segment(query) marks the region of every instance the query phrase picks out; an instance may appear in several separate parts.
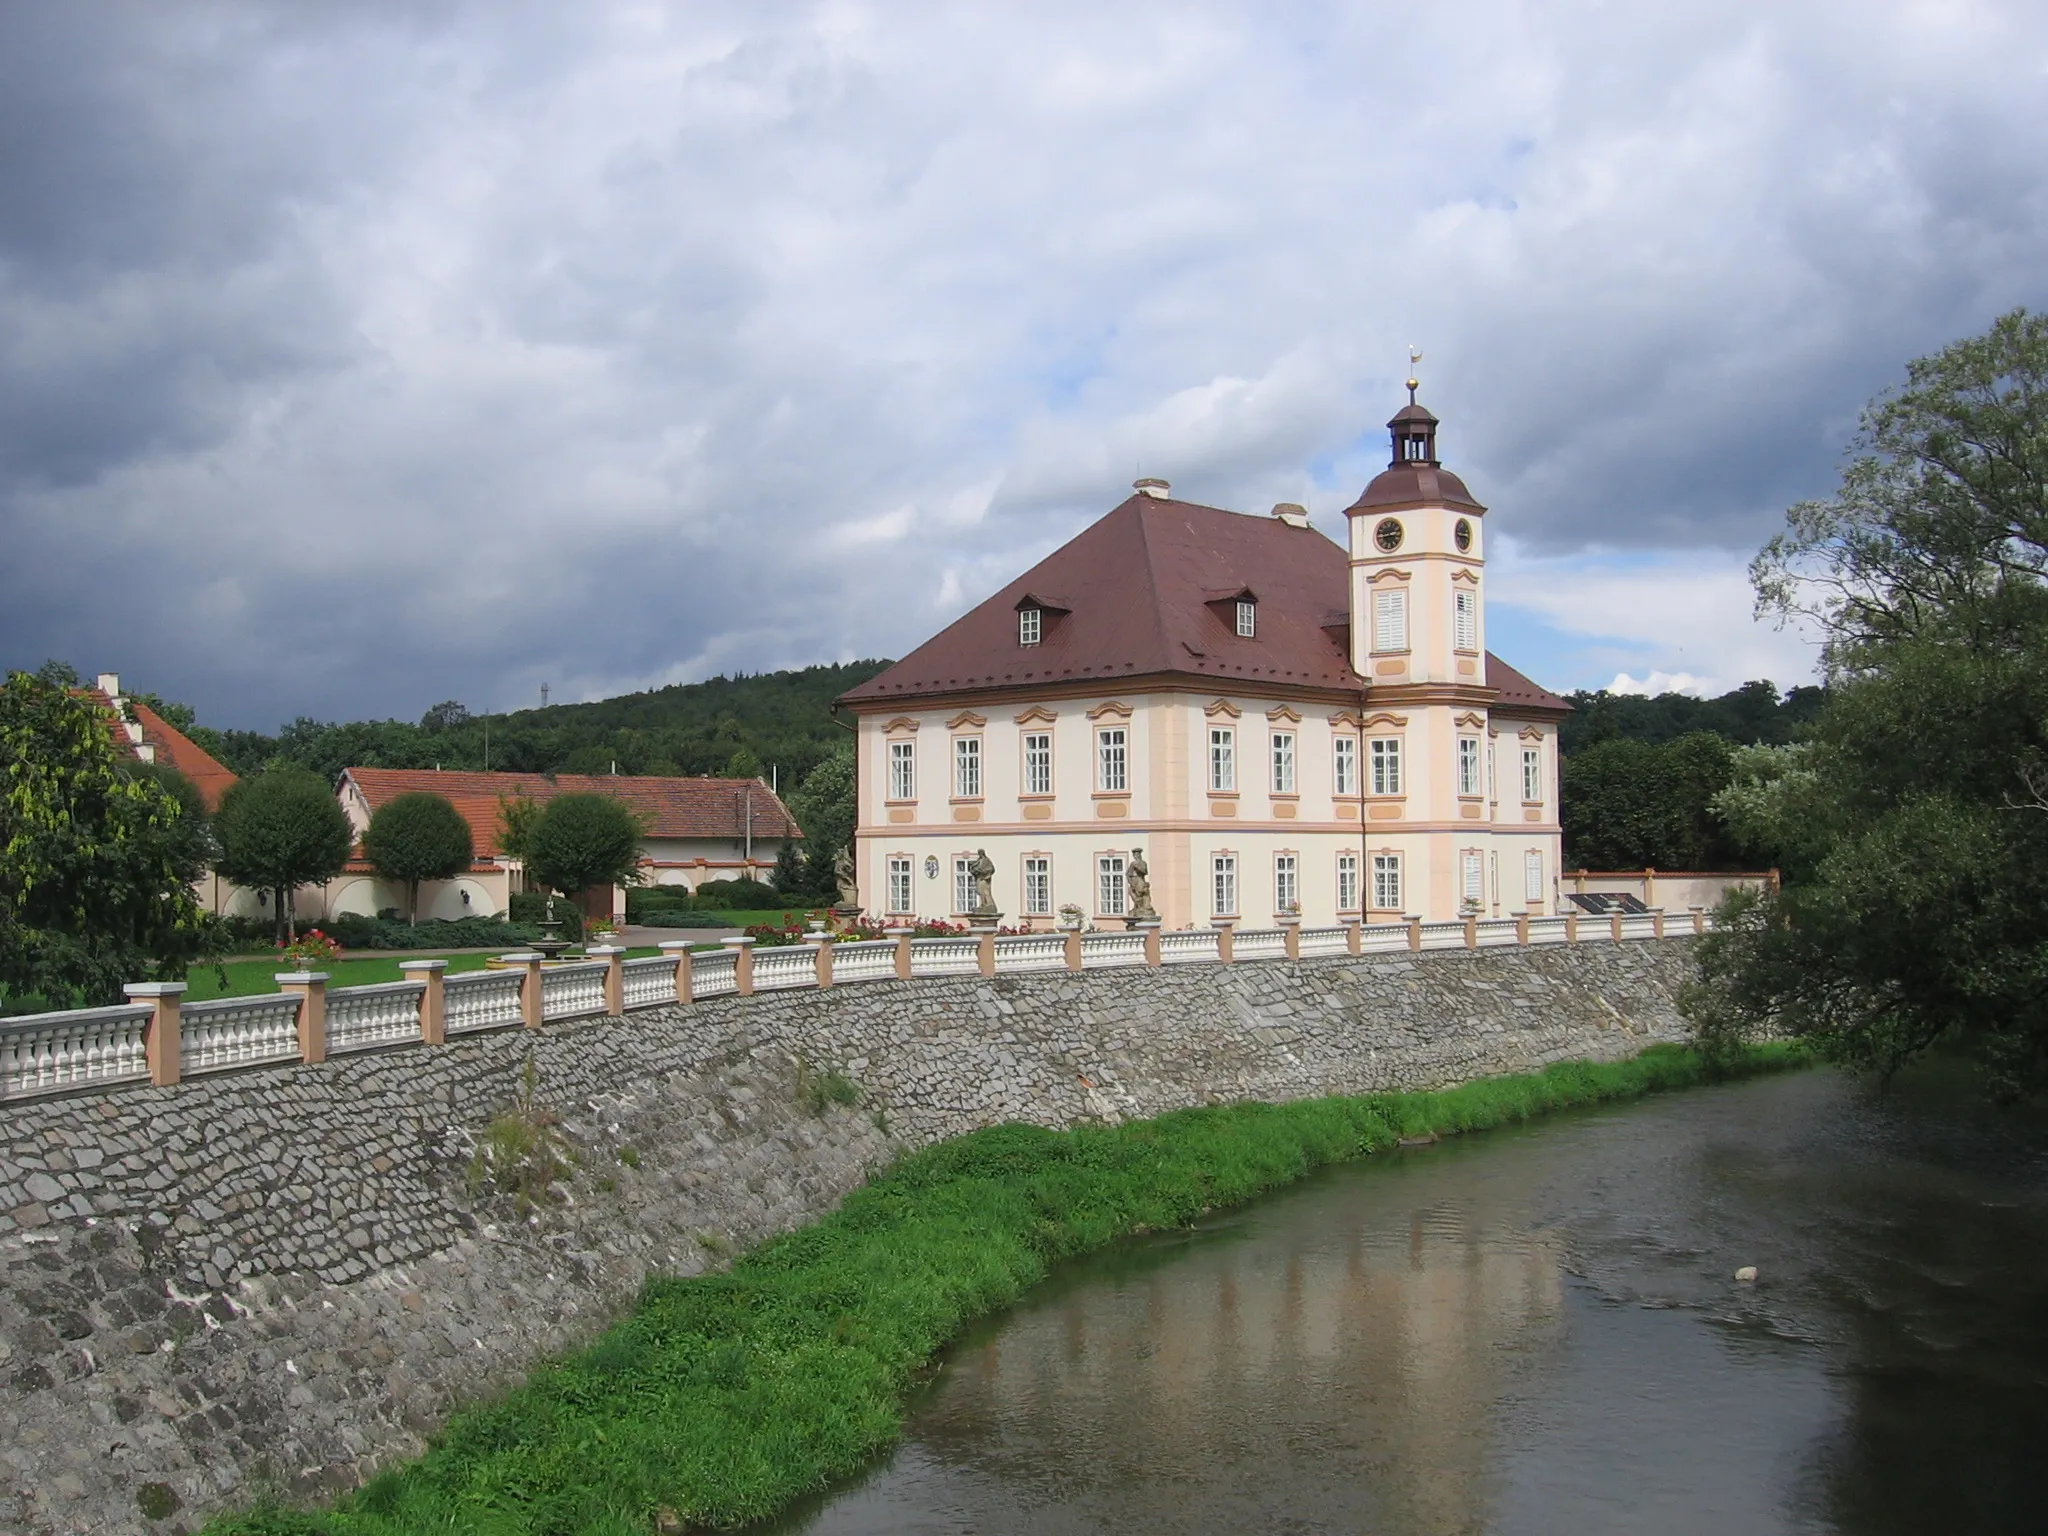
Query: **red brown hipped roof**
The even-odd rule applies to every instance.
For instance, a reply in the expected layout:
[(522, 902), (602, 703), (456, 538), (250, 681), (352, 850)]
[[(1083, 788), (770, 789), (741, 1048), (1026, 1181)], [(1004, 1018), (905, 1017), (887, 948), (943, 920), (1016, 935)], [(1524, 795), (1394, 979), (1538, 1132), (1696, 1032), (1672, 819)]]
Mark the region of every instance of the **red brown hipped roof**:
[(479, 855), (496, 848), (501, 801), (522, 797), (539, 805), (563, 794), (599, 794), (619, 799), (643, 816), (649, 839), (740, 839), (748, 834), (747, 804), (751, 800), (751, 833), (756, 840), (800, 839), (803, 834), (777, 795), (757, 780), (608, 775), (586, 775), (391, 769), (352, 767), (343, 776), (358, 788), (372, 812), (405, 793), (428, 792), (447, 798), (469, 823)]
[[(1348, 663), (1349, 555), (1321, 532), (1262, 517), (1140, 494), (1131, 498), (885, 672), (841, 696), (841, 702), (864, 709), (886, 708), (893, 701), (997, 689), (1027, 693), (1050, 686), (1174, 675), (1201, 680), (1220, 689), (1307, 688), (1357, 693), (1369, 685)], [(1489, 655), (1486, 686), (1499, 690), (1501, 707), (1565, 713), (1571, 706)], [(1019, 646), (1016, 609), (1036, 605), (1045, 611), (1041, 643)], [(1233, 599), (1242, 592), (1256, 601), (1255, 636), (1237, 637)]]
[[(153, 761), (173, 767), (196, 788), (208, 812), (217, 812), (225, 792), (237, 782), (237, 776), (148, 706), (130, 698), (124, 702), (141, 729), (143, 742), (154, 749)], [(143, 754), (129, 738), (121, 710), (105, 692), (97, 687), (77, 690), (107, 713), (116, 747), (125, 755), (141, 761)]]

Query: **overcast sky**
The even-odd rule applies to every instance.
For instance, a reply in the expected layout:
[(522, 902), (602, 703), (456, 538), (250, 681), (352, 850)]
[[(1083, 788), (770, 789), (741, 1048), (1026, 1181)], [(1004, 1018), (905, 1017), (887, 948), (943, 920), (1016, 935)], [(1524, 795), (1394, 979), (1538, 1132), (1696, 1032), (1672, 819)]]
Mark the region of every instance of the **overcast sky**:
[(0, 8), (0, 666), (59, 657), (195, 705), (210, 723), (270, 728), (291, 715), (412, 717), (444, 697), (491, 709), (603, 695), (726, 672), (904, 652), (1157, 473), (1188, 499), (1247, 510), (1304, 500), (1327, 532), (1377, 468), (1412, 341), (1447, 460), (1490, 508), (1493, 648), (1551, 687), (1810, 676), (1808, 644), (1751, 623), (1743, 565), (1793, 501), (1830, 490), (1860, 406), (1916, 356), (2048, 295), (2048, 7), (2018, 3), (1298, 4), (570, 4), (21, 2)]

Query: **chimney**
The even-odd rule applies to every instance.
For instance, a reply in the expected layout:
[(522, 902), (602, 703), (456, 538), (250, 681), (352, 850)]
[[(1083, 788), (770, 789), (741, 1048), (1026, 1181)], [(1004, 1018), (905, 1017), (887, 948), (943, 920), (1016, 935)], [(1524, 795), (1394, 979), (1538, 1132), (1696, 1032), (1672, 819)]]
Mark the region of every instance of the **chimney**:
[(1156, 499), (1170, 499), (1170, 483), (1162, 478), (1146, 477), (1133, 481), (1133, 489), (1142, 495)]
[(1274, 505), (1271, 515), (1291, 527), (1306, 529), (1309, 525), (1309, 518), (1305, 507), (1299, 504), (1282, 502)]
[(114, 673), (102, 673), (97, 675), (96, 684), (98, 690), (113, 700), (118, 700), (121, 694), (119, 675)]

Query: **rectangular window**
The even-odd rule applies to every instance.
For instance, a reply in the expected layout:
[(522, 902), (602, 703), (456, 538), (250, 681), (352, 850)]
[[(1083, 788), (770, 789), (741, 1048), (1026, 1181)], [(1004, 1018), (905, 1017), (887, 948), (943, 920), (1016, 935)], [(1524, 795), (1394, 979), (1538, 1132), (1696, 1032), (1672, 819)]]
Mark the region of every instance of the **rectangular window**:
[(1377, 910), (1401, 912), (1403, 906), (1401, 864), (1400, 854), (1381, 853), (1372, 855), (1374, 881), (1373, 904)]
[(981, 737), (960, 737), (954, 739), (955, 765), (955, 780), (954, 793), (956, 798), (979, 798), (982, 792)]
[(912, 860), (907, 857), (891, 856), (888, 861), (887, 874), (887, 890), (888, 911), (893, 914), (906, 914), (912, 911)]
[(1277, 794), (1292, 794), (1296, 792), (1295, 753), (1296, 738), (1293, 732), (1275, 732), (1271, 739), (1272, 765), (1272, 793)]
[(1476, 651), (1478, 647), (1478, 600), (1476, 592), (1460, 588), (1454, 591), (1454, 648), (1463, 651)]
[(1209, 732), (1209, 791), (1226, 793), (1235, 791), (1235, 728), (1212, 727)]
[(1123, 916), (1127, 909), (1125, 859), (1122, 855), (1103, 855), (1098, 857), (1098, 914), (1105, 916)]
[(1406, 593), (1404, 589), (1375, 592), (1373, 599), (1374, 636), (1373, 645), (1374, 652), (1400, 652), (1408, 649), (1408, 631)]
[(1468, 850), (1462, 853), (1462, 893), (1465, 903), (1475, 908), (1482, 904), (1483, 897), (1483, 862), (1481, 853), (1476, 850)]
[(1050, 733), (1035, 732), (1025, 734), (1023, 739), (1024, 757), (1024, 793), (1028, 795), (1047, 795), (1052, 793), (1052, 737)]
[(1526, 747), (1522, 751), (1522, 796), (1525, 801), (1534, 802), (1542, 800), (1542, 765), (1540, 748)]
[(1337, 905), (1339, 911), (1356, 911), (1359, 906), (1359, 860), (1356, 852), (1341, 852), (1337, 858)]
[(1255, 603), (1245, 600), (1239, 600), (1236, 604), (1236, 633), (1239, 637), (1252, 638), (1255, 633)]
[(953, 909), (956, 914), (972, 913), (979, 906), (972, 870), (972, 856), (956, 856), (953, 861), (954, 904)]
[(1045, 856), (1026, 856), (1023, 861), (1023, 883), (1024, 911), (1026, 915), (1048, 915), (1052, 912), (1050, 872), (1050, 858)]
[(1354, 738), (1339, 735), (1334, 741), (1333, 776), (1333, 792), (1340, 797), (1358, 794), (1357, 765), (1357, 744)]
[(1216, 916), (1236, 916), (1238, 909), (1237, 880), (1237, 861), (1235, 855), (1219, 854), (1212, 858), (1212, 913)]
[(1401, 743), (1400, 738), (1375, 738), (1370, 743), (1370, 758), (1373, 794), (1390, 796), (1402, 794)]
[(1283, 914), (1299, 912), (1298, 858), (1292, 854), (1280, 854), (1275, 856), (1274, 867), (1274, 895), (1276, 912)]
[(1126, 727), (1108, 727), (1097, 731), (1098, 751), (1097, 790), (1106, 793), (1122, 793), (1128, 791), (1128, 748)]
[(1544, 894), (1544, 880), (1543, 857), (1540, 851), (1532, 849), (1525, 852), (1525, 900), (1532, 902), (1542, 901)]
[(915, 743), (911, 741), (891, 741), (890, 746), (890, 767), (889, 798), (896, 800), (915, 799)]
[(1480, 793), (1480, 741), (1474, 737), (1460, 737), (1458, 741), (1457, 774), (1457, 791), (1460, 795), (1475, 796)]
[(1034, 608), (1019, 609), (1019, 645), (1028, 646), (1039, 644), (1042, 633), (1042, 617), (1041, 610)]

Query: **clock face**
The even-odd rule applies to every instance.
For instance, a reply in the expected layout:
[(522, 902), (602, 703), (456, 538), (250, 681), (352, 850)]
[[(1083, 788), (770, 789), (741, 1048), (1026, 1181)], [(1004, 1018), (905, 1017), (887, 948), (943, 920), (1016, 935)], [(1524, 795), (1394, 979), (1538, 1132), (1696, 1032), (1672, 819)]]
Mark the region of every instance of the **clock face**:
[(1378, 523), (1374, 531), (1374, 541), (1379, 550), (1390, 554), (1399, 548), (1403, 540), (1403, 528), (1398, 519), (1386, 518)]
[(1454, 539), (1457, 549), (1461, 552), (1469, 551), (1472, 544), (1472, 528), (1468, 519), (1460, 518), (1454, 527)]

